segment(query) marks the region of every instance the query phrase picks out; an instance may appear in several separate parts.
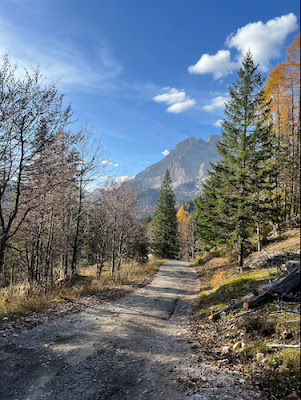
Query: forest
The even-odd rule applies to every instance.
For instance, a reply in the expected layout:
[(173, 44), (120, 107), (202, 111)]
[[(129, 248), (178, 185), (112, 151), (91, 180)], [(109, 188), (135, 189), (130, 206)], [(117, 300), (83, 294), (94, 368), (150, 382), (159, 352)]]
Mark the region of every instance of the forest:
[(110, 264), (111, 275), (120, 269), (125, 257), (145, 262), (146, 238), (143, 219), (136, 217), (138, 207), (137, 195), (125, 185), (121, 187), (113, 184), (107, 189), (90, 190), (105, 167), (105, 163), (101, 141), (92, 140), (92, 133), (87, 126), (82, 126), (76, 131), (69, 130), (73, 116), (70, 106), (63, 107), (63, 95), (59, 94), (55, 84), (44, 85), (44, 80), (38, 68), (27, 71), (24, 78), (19, 78), (17, 68), (6, 55), (1, 66), (0, 151), (1, 156), (0, 215), (1, 236), (0, 245), (0, 271), (1, 281), (4, 286), (24, 281), (47, 288), (52, 287), (59, 282), (70, 283), (77, 273), (80, 265), (96, 264), (99, 278), (105, 262)]
[(88, 124), (80, 124), (55, 83), (45, 79), (38, 66), (22, 72), (6, 53), (0, 63), (0, 349), (4, 380), (0, 380), (0, 392), (6, 399), (51, 397), (58, 400), (86, 398), (119, 399), (189, 398), (193, 399), (226, 398), (233, 391), (235, 398), (297, 399), (300, 391), (300, 45), (300, 34), (286, 50), (286, 58), (265, 76), (250, 50), (246, 52), (229, 91), (221, 127), (221, 137), (216, 143), (219, 160), (213, 164), (203, 184), (201, 196), (188, 203), (177, 205), (170, 170), (166, 170), (155, 209), (151, 213), (141, 205), (140, 193), (130, 181), (108, 180), (108, 150)]
[(213, 166), (205, 185), (203, 195), (194, 202), (193, 207), (175, 204), (171, 180), (167, 171), (153, 218), (145, 217), (139, 203), (139, 194), (127, 183), (119, 185), (113, 183), (106, 187), (97, 187), (96, 183), (106, 167), (106, 159), (101, 140), (93, 140), (93, 132), (85, 125), (75, 128), (71, 106), (65, 105), (64, 97), (53, 83), (46, 84), (39, 68), (33, 68), (20, 77), (18, 67), (12, 63), (8, 55), (3, 56), (0, 72), (0, 155), (0, 230), (0, 266), (1, 286), (6, 287), (24, 282), (46, 292), (57, 286), (72, 285), (82, 268), (94, 265), (100, 281), (104, 267), (112, 277), (121, 272), (124, 264), (147, 264), (149, 252), (160, 258), (174, 258), (193, 260), (216, 246), (223, 245), (237, 257), (238, 265), (241, 269), (249, 249), (249, 238), (256, 235), (259, 252), (271, 230), (275, 235), (291, 226), (298, 226), (300, 215), (300, 35), (287, 49), (286, 59), (272, 70), (265, 81), (250, 52), (246, 55), (236, 81), (229, 88), (230, 101), (226, 105), (221, 140), (217, 145), (221, 160)]
[(197, 202), (195, 215), (198, 235), (205, 247), (212, 247), (223, 243), (237, 245), (238, 263), (242, 268), (248, 240), (255, 232), (257, 236), (257, 248), (259, 252), (271, 229), (276, 237), (280, 229), (285, 230), (291, 225), (299, 226), (300, 218), (300, 53), (300, 36), (288, 47), (286, 60), (277, 66), (269, 73), (266, 85), (249, 52), (246, 56), (242, 67), (238, 72), (238, 79), (229, 89), (230, 101), (226, 104), (225, 111), (226, 118), (222, 123), (222, 140), (216, 145), (222, 160), (213, 166), (209, 177), (204, 186), (204, 195)]

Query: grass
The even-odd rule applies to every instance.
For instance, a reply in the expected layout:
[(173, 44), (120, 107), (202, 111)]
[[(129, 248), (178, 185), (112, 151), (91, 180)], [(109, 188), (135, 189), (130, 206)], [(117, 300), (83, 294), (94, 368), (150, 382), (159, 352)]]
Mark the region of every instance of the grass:
[(32, 313), (37, 313), (42, 312), (61, 303), (72, 302), (81, 297), (89, 296), (104, 293), (108, 291), (121, 289), (125, 285), (134, 284), (147, 278), (154, 275), (158, 270), (163, 261), (155, 260), (151, 260), (144, 265), (134, 264), (127, 264), (123, 265), (121, 271), (111, 276), (107, 267), (104, 268), (101, 279), (97, 279), (96, 272), (96, 266), (81, 269), (78, 277), (71, 287), (56, 287), (46, 293), (42, 292), (40, 287), (27, 284), (13, 285), (7, 288), (0, 289), (0, 319), (6, 317), (11, 320), (26, 316)]
[[(213, 258), (208, 264), (203, 266), (203, 272), (198, 274), (201, 278), (201, 291), (199, 299), (199, 312), (201, 317), (209, 315), (222, 309), (231, 304), (240, 300), (252, 290), (257, 288), (262, 285), (269, 282), (277, 273), (277, 269), (275, 268), (246, 271), (241, 274), (236, 273), (237, 268), (234, 264), (228, 263), (226, 258), (217, 258), (216, 263)], [(215, 264), (216, 268), (213, 267)]]
[[(197, 312), (198, 338), (202, 346), (213, 359), (224, 358), (220, 350), (225, 346), (229, 346), (230, 351), (228, 356), (232, 367), (245, 372), (266, 394), (266, 398), (286, 399), (292, 392), (300, 393), (300, 348), (271, 348), (270, 344), (293, 345), (300, 345), (300, 305), (287, 303), (283, 305), (277, 301), (273, 303), (268, 303), (260, 309), (246, 313), (242, 310), (230, 313), (224, 316), (217, 322), (208, 321), (208, 316), (244, 299), (251, 291), (275, 278), (277, 274), (277, 269), (264, 267), (245, 270), (242, 274), (238, 274), (236, 265), (226, 257), (219, 257), (220, 252), (216, 251), (204, 255), (196, 268), (200, 281), (201, 288)], [(267, 252), (296, 251), (300, 249), (300, 230), (295, 229), (287, 232), (277, 238), (270, 238), (270, 243), (263, 249)], [(282, 305), (286, 312), (281, 312)], [(291, 313), (286, 311), (291, 309)]]
[(277, 237), (272, 236), (269, 238), (270, 244), (268, 244), (265, 248), (266, 251), (274, 251), (272, 252), (281, 251), (292, 252), (300, 250), (300, 229), (293, 229), (282, 234)]

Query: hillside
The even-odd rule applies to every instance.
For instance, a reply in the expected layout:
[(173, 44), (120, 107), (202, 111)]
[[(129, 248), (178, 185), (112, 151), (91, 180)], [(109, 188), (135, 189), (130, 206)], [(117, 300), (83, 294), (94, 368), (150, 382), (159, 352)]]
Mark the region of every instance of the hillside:
[[(195, 320), (195, 345), (202, 353), (206, 348), (206, 355), (218, 369), (235, 371), (245, 374), (245, 379), (252, 382), (252, 386), (261, 390), (265, 399), (299, 399), (300, 387), (300, 304), (298, 290), (290, 299), (280, 298), (275, 295), (256, 307), (251, 307), (250, 302), (263, 287), (288, 274), (284, 266), (288, 260), (300, 260), (300, 229), (293, 229), (282, 233), (279, 237), (269, 237), (269, 241), (262, 252), (252, 252), (245, 261), (245, 267), (243, 273), (237, 273), (237, 266), (234, 261), (224, 256), (222, 248), (203, 254), (194, 267), (199, 277), (201, 287)], [(223, 312), (218, 320), (212, 317), (228, 307), (238, 303), (244, 301), (242, 308), (233, 308), (229, 313)]]

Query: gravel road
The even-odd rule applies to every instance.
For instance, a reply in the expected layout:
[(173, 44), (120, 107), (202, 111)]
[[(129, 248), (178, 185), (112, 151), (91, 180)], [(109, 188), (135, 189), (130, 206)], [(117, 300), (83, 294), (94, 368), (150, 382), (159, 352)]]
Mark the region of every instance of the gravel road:
[[(0, 343), (0, 400), (40, 400), (44, 399), (59, 400), (135, 400), (220, 399), (252, 399), (259, 398), (258, 394), (242, 388), (238, 377), (210, 370), (209, 366), (204, 364), (200, 369), (194, 361), (196, 357), (188, 343), (189, 333), (187, 314), (189, 306), (198, 293), (198, 281), (192, 270), (179, 261), (170, 261), (163, 265), (150, 285), (116, 301), (88, 308), (82, 312), (49, 322), (21, 334), (17, 337), (3, 338)], [(189, 375), (201, 377), (208, 382), (214, 377), (215, 383), (199, 394), (184, 394), (183, 384)], [(229, 387), (232, 395), (227, 394)]]

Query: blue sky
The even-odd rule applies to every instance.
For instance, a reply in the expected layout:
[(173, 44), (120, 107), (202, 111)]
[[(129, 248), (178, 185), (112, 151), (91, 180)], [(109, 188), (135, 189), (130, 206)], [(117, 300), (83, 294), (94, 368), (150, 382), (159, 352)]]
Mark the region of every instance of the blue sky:
[(113, 164), (109, 171), (119, 176), (129, 175), (133, 176), (148, 166), (162, 159), (164, 150), (171, 150), (180, 141), (192, 136), (206, 140), (210, 134), (219, 134), (218, 122), (223, 116), (223, 105), (227, 98), (228, 86), (235, 78), (235, 72), (246, 49), (250, 47), (265, 74), (278, 62), (284, 61), (286, 46), (293, 41), (299, 30), (299, 0), (254, 0), (250, 1), (234, 0), (172, 0), (4, 0), (0, 0), (0, 52), (9, 52), (20, 67), (39, 64), (43, 73), (49, 78), (60, 79), (59, 86), (61, 92), (66, 94), (66, 102), (71, 102), (75, 117), (82, 122), (88, 122), (96, 137), (102, 137), (104, 150), (108, 152), (108, 158)]

